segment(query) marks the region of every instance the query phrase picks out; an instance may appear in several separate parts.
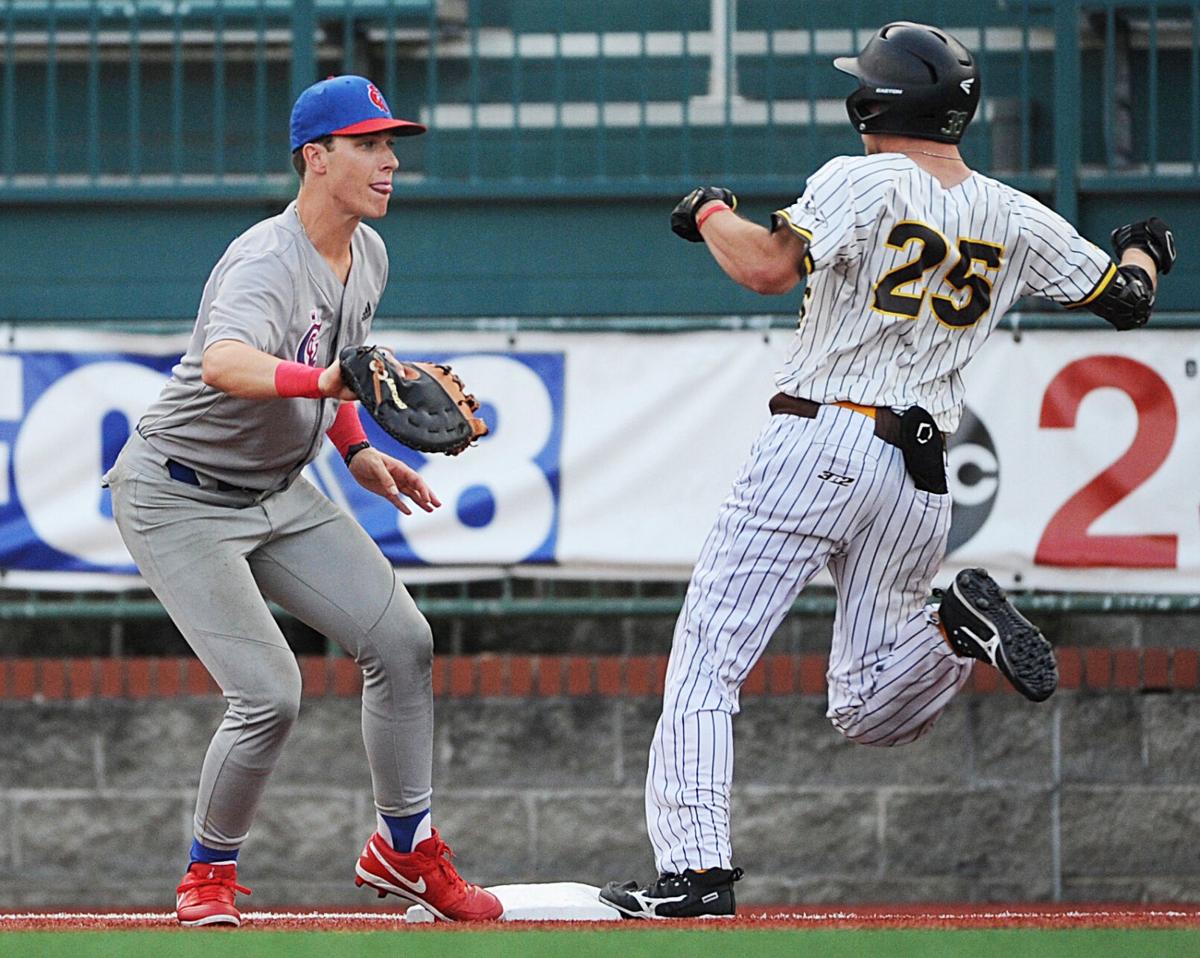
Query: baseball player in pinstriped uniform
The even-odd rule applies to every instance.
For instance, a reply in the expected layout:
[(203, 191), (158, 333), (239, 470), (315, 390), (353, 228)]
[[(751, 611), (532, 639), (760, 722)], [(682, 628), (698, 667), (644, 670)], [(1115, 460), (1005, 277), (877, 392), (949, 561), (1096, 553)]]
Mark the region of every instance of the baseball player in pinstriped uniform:
[(857, 744), (899, 746), (924, 735), (967, 680), (975, 658), (993, 663), (1026, 698), (1040, 702), (1054, 691), (1058, 677), (1051, 647), (982, 569), (962, 570), (937, 608), (925, 604), (944, 555), (951, 512), (942, 439), (958, 425), (964, 397), (960, 371), (1004, 314), (1020, 297), (1035, 295), (1090, 309), (1122, 330), (1144, 325), (1150, 314), (1158, 273), (1167, 273), (1175, 257), (1173, 236), (1157, 218), (1123, 227), (1112, 234), (1120, 265), (1038, 201), (967, 168), (956, 147), (980, 100), (980, 83), (972, 55), (945, 31), (901, 21), (879, 29), (857, 58), (839, 58), (834, 65), (860, 80), (846, 105), (867, 155), (835, 157), (810, 177), (802, 197), (773, 215), (770, 230), (738, 217), (730, 191), (711, 187), (693, 190), (672, 213), (672, 228), (686, 239), (704, 242), (722, 269), (737, 282), (763, 294), (784, 294), (809, 275), (796, 337), (778, 378), (771, 413), (704, 543), (675, 632), (661, 717), (651, 743), (645, 811), (659, 877), (648, 884), (609, 882), (600, 896), (630, 918), (733, 914), (735, 905), (729, 814), (733, 762), (732, 725), (740, 688), (800, 590), (819, 570), (829, 568), (836, 586), (837, 608), (828, 671), (828, 718), (841, 733)]
[(432, 733), (431, 630), (380, 550), (357, 522), (300, 475), (329, 435), (358, 483), (410, 514), (409, 501), (429, 512), (441, 504), (418, 474), (368, 445), (337, 359), (341, 347), (364, 343), (388, 275), (384, 242), (361, 220), (385, 216), (397, 167), (392, 137), (423, 133), (424, 126), (394, 118), (378, 89), (363, 77), (341, 76), (317, 83), (299, 96), (291, 116), (292, 161), (302, 181), (296, 201), (234, 240), (207, 280), (189, 347), (107, 476), (120, 532), (143, 576), (227, 698), (227, 712), (209, 747), (201, 773), (189, 866), (176, 894), (177, 917), (182, 925), (239, 924), (237, 860), (271, 770), (297, 716), (301, 691), (300, 670), (264, 599), (268, 597), (343, 647), (363, 670), (362, 728), (379, 822), (356, 864), (356, 882), (427, 906), (439, 919), (496, 919), (503, 909), (493, 895), (460, 879), (431, 820)]

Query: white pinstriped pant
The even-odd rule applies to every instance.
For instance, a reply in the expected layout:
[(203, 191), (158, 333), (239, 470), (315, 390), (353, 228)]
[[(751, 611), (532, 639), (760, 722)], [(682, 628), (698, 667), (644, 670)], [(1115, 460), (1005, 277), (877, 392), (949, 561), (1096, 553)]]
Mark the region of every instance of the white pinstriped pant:
[(651, 745), (646, 790), (646, 820), (660, 873), (731, 865), (729, 810), (733, 768), (732, 716), (739, 711), (739, 690), (801, 589), (825, 566), (831, 570), (838, 596), (828, 671), (829, 719), (846, 737), (861, 744), (890, 746), (912, 742), (927, 731), (970, 674), (972, 660), (954, 657), (924, 607), (932, 580), (944, 556), (951, 512), (951, 497), (919, 491), (905, 471), (901, 451), (874, 436), (874, 422), (863, 414), (834, 406), (822, 406), (815, 420), (774, 414), (761, 432), (701, 551), (674, 634), (661, 716)]

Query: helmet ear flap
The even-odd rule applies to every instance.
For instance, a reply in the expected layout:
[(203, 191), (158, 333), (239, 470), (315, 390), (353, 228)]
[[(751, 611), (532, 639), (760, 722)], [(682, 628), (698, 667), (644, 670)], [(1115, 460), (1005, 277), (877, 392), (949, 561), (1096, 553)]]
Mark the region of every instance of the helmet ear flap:
[(878, 100), (868, 97), (865, 89), (861, 88), (850, 95), (846, 101), (847, 113), (851, 123), (858, 132), (872, 132), (869, 128), (872, 122), (882, 116), (885, 111), (885, 104)]

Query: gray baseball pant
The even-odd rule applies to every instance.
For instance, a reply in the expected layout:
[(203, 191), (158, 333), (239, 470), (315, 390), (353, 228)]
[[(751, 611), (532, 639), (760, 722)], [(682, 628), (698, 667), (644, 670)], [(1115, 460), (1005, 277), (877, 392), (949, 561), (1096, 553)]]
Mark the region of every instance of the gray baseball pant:
[(192, 486), (169, 477), (165, 458), (135, 433), (105, 479), (112, 489), (116, 524), (143, 577), (222, 691), (229, 705), (203, 762), (194, 822), (195, 837), (207, 847), (231, 851), (244, 843), (270, 772), (298, 715), (302, 674), (265, 600), (270, 599), (341, 646), (363, 670), (362, 729), (377, 809), (388, 816), (411, 815), (429, 806), (432, 774), (432, 636), (428, 625), (382, 553), (358, 522), (301, 477), (289, 489), (260, 498), (248, 493)]

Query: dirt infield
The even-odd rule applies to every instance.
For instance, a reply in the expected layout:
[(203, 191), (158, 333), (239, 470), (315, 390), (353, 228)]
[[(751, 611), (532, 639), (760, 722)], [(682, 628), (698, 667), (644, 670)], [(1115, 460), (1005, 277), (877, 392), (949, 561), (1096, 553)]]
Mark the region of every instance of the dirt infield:
[[(1014, 928), (1066, 929), (1105, 928), (1200, 928), (1200, 906), (1074, 904), (1070, 905), (928, 905), (746, 908), (737, 918), (663, 922), (628, 921), (620, 922), (495, 922), (482, 925), (410, 924), (404, 920), (404, 912), (287, 910), (243, 913), (243, 928), (270, 931), (397, 931), (424, 933), (487, 928), (510, 930), (634, 930), (694, 927), (710, 930), (861, 929), (991, 929)], [(0, 913), (0, 931), (110, 931), (144, 929), (163, 930), (179, 929), (172, 912), (42, 912)]]

